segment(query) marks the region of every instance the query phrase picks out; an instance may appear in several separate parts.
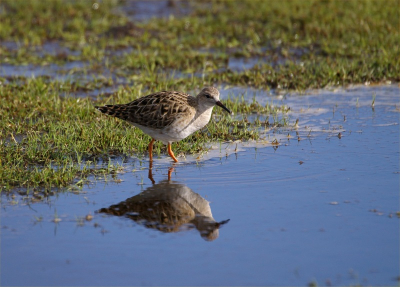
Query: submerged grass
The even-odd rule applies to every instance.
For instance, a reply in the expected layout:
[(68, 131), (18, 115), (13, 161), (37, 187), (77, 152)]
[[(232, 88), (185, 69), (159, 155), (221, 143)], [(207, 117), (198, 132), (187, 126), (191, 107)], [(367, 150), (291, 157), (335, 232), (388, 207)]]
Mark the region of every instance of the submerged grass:
[[(178, 2), (174, 5), (186, 5), (189, 14), (148, 20), (140, 22), (123, 13), (126, 1), (2, 0), (0, 4), (0, 67), (50, 66), (50, 74), (32, 79), (5, 74), (0, 80), (0, 187), (7, 191), (15, 187), (63, 187), (88, 175), (117, 173), (121, 166), (102, 164), (115, 155), (144, 155), (150, 138), (123, 121), (102, 115), (93, 109), (94, 104), (126, 103), (149, 92), (168, 89), (183, 91), (195, 91), (206, 85), (221, 84), (251, 86), (266, 89), (276, 88), (300, 90), (358, 83), (400, 81), (399, 35), (399, 13), (397, 0), (333, 1), (312, 0), (306, 1), (204, 1)], [(257, 127), (261, 125), (286, 125), (285, 119), (280, 123), (247, 122), (246, 117), (231, 118), (215, 108), (213, 119), (203, 132), (195, 134), (173, 147), (177, 154), (202, 152), (209, 141), (220, 141), (258, 139)], [(263, 106), (233, 98), (226, 101), (226, 105), (237, 114), (260, 114), (278, 120), (277, 114), (286, 112), (286, 107)], [(229, 69), (229, 62), (234, 58), (252, 58), (260, 58), (260, 65), (236, 72)], [(111, 92), (95, 98), (75, 98), (78, 93), (85, 95), (102, 88), (112, 88)], [(57, 77), (63, 69), (72, 78), (61, 81)], [(165, 146), (156, 144), (155, 153), (165, 153)], [(150, 2), (150, 5), (160, 5), (165, 2)], [(71, 62), (75, 64), (73, 69), (67, 67)]]

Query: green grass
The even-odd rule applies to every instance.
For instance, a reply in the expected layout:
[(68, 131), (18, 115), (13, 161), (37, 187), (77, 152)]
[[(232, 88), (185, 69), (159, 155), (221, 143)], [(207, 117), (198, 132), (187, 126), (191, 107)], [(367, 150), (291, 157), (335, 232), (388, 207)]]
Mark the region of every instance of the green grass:
[[(145, 156), (149, 137), (123, 121), (102, 115), (93, 109), (93, 105), (126, 103), (149, 92), (168, 89), (184, 91), (197, 91), (205, 85), (251, 86), (264, 89), (300, 90), (363, 83), (399, 82), (400, 78), (399, 37), (399, 13), (397, 0), (301, 1), (286, 0), (278, 1), (207, 1), (177, 2), (177, 5), (188, 5), (190, 13), (182, 16), (156, 19), (141, 22), (130, 19), (117, 9), (126, 1), (99, 1), (99, 7), (90, 1), (32, 0), (2, 0), (0, 4), (0, 43), (0, 70), (2, 65), (22, 66), (27, 65), (40, 66), (59, 65), (57, 70), (50, 68), (50, 75), (32, 79), (7, 75), (0, 79), (0, 188), (11, 190), (16, 187), (49, 189), (63, 187), (92, 175), (117, 173), (121, 168), (108, 160), (111, 155), (135, 155), (140, 157)], [(257, 128), (268, 124), (257, 120), (249, 124), (245, 115), (257, 113), (267, 119), (270, 115), (278, 126), (287, 124), (284, 107), (261, 106), (256, 103), (248, 103), (233, 97), (225, 102), (235, 113), (244, 115), (244, 120), (233, 120), (216, 107), (214, 118), (203, 132), (194, 134), (173, 147), (176, 154), (198, 153), (203, 152), (208, 142), (258, 139)], [(233, 71), (228, 68), (230, 58), (260, 58), (261, 63), (247, 70)], [(114, 92), (94, 98), (75, 96), (90, 95), (99, 89), (112, 87)], [(70, 76), (68, 81), (60, 82), (55, 79), (56, 73)], [(44, 43), (58, 47), (55, 52), (41, 49)], [(154, 152), (159, 155), (165, 153), (165, 146), (157, 144)], [(74, 62), (79, 65), (71, 70), (63, 65)]]
[[(109, 68), (128, 79), (133, 73), (135, 80), (149, 84), (142, 76), (143, 71), (161, 74), (167, 69), (188, 73), (205, 73), (205, 80), (267, 88), (305, 89), (353, 83), (400, 81), (399, 38), (399, 14), (396, 0), (336, 1), (224, 1), (190, 2), (190, 15), (142, 22), (132, 22), (124, 14), (118, 14), (115, 8), (124, 3), (117, 1), (103, 1), (96, 10), (91, 1), (42, 1), (4, 0), (0, 5), (2, 9), (0, 24), (0, 40), (14, 42), (20, 45), (18, 50), (1, 48), (0, 59), (3, 63), (18, 64), (33, 64), (65, 63), (71, 61), (107, 62)], [(233, 73), (227, 69), (230, 57), (262, 57), (266, 64), (240, 73)], [(35, 47), (49, 41), (55, 41), (77, 53), (38, 54)], [(128, 47), (132, 50), (114, 54)], [(153, 79), (159, 85), (163, 80)], [(102, 70), (98, 68), (97, 73), (101, 74)]]
[(55, 40), (61, 40), (78, 44), (83, 45), (91, 39), (106, 31), (112, 26), (124, 23), (126, 20), (112, 13), (112, 9), (116, 7), (119, 2), (110, 0), (101, 2), (97, 9), (93, 1), (64, 1), (60, 0), (42, 1), (37, 0), (31, 1), (26, 1), (20, 0), (12, 1), (2, 1), (2, 9), (0, 27), (0, 38), (4, 40), (12, 40), (31, 45), (41, 45), (44, 41)]

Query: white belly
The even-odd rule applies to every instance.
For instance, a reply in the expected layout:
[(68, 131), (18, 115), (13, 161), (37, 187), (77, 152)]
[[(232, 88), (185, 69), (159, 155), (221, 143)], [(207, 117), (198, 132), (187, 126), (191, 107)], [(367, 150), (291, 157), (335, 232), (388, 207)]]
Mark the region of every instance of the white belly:
[(162, 129), (155, 129), (143, 126), (136, 124), (132, 124), (141, 129), (145, 133), (153, 138), (162, 142), (166, 144), (179, 141), (187, 137), (193, 133), (207, 125), (211, 117), (212, 107), (201, 114), (196, 116), (192, 119), (188, 119), (180, 118), (175, 121), (169, 126)]

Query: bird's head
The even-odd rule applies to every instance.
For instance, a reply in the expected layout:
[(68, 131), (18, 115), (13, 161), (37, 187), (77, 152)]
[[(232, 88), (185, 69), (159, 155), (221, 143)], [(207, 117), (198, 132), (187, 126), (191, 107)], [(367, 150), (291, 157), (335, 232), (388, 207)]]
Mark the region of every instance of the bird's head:
[(197, 96), (200, 105), (208, 107), (212, 107), (216, 105), (217, 105), (224, 109), (224, 110), (230, 114), (232, 114), (232, 112), (224, 105), (220, 102), (219, 97), (220, 93), (219, 93), (218, 89), (217, 89), (213, 87), (206, 87), (202, 89), (202, 90)]

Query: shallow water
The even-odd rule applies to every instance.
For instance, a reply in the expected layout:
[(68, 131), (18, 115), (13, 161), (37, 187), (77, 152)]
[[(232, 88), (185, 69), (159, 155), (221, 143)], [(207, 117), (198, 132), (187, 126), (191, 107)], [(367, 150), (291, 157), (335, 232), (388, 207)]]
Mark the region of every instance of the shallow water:
[[(134, 158), (125, 163), (126, 172), (114, 179), (100, 180), (83, 187), (79, 194), (74, 190), (49, 197), (46, 201), (28, 205), (18, 196), (13, 198), (2, 195), (1, 226), (1, 285), (287, 285), (305, 285), (314, 281), (321, 285), (398, 285), (399, 267), (399, 188), (399, 134), (400, 90), (397, 85), (371, 87), (358, 86), (346, 89), (310, 91), (303, 95), (280, 95), (247, 89), (232, 88), (222, 91), (222, 97), (242, 94), (250, 100), (255, 95), (257, 100), (291, 107), (291, 122), (299, 119), (298, 127), (278, 128), (264, 131), (265, 138), (257, 143), (218, 145), (198, 162), (191, 157), (172, 167), (165, 156), (155, 161), (152, 174), (155, 184), (148, 178), (147, 163)], [(278, 140), (280, 146), (270, 146), (274, 139)], [(89, 213), (94, 217), (89, 221), (84, 219)], [(371, 107), (372, 99), (375, 94), (375, 106)], [(168, 184), (168, 170), (172, 180)]]
[(0, 77), (10, 77), (8, 76), (16, 77), (20, 77), (33, 78), (41, 76), (45, 76), (52, 77), (56, 80), (61, 81), (71, 80), (73, 78), (68, 74), (72, 70), (78, 70), (84, 67), (86, 65), (79, 61), (74, 62), (69, 62), (66, 64), (61, 66), (54, 64), (52, 64), (45, 66), (28, 65), (20, 66), (4, 64), (0, 65)]
[(130, 20), (135, 21), (147, 21), (153, 18), (167, 18), (171, 16), (176, 17), (189, 14), (191, 10), (190, 7), (190, 3), (183, 1), (173, 1), (162, 0), (158, 1), (152, 1), (150, 6), (148, 1), (130, 1), (126, 2), (123, 6), (116, 10), (126, 15)]

